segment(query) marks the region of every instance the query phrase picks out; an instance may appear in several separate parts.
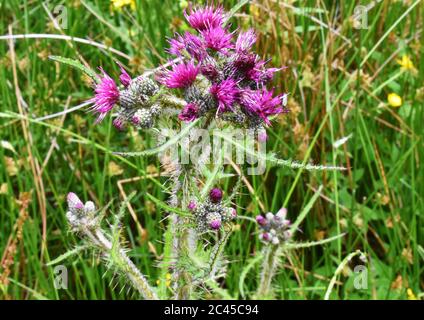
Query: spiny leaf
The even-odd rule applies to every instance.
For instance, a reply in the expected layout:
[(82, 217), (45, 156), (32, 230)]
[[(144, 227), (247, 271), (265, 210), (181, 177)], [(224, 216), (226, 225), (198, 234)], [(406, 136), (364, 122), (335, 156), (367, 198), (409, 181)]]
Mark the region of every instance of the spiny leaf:
[(293, 169), (304, 169), (312, 171), (313, 170), (324, 170), (335, 171), (333, 170), (341, 171), (346, 170), (346, 168), (337, 166), (329, 166), (317, 165), (302, 163), (289, 159), (288, 160), (276, 158), (275, 154), (271, 153), (266, 154), (261, 152), (256, 151), (251, 148), (247, 148), (243, 145), (237, 141), (232, 139), (225, 134), (218, 132), (215, 135), (222, 138), (235, 146), (240, 150), (245, 152), (249, 156), (254, 158), (260, 161), (268, 162), (276, 165), (289, 167)]
[(95, 82), (96, 82), (100, 81), (96, 73), (90, 68), (85, 66), (80, 62), (77, 60), (59, 56), (49, 56), (49, 59), (63, 63), (76, 68), (82, 71), (92, 78)]
[(68, 258), (69, 257), (79, 253), (80, 252), (85, 250), (90, 247), (87, 245), (82, 245), (84, 246), (79, 246), (61, 255), (55, 259), (47, 263), (46, 266), (50, 266), (58, 263)]
[(199, 119), (197, 119), (191, 123), (183, 128), (180, 132), (166, 142), (161, 145), (157, 147), (142, 151), (138, 152), (113, 152), (114, 155), (118, 155), (126, 157), (140, 156), (144, 156), (157, 154), (161, 152), (163, 152), (170, 147), (177, 143), (188, 134), (189, 134), (190, 130), (199, 122)]
[(290, 243), (285, 245), (284, 248), (287, 249), (291, 249), (306, 248), (318, 245), (320, 245), (336, 240), (345, 236), (346, 234), (344, 233), (339, 235), (338, 235), (325, 239), (319, 241), (315, 241), (298, 243)]

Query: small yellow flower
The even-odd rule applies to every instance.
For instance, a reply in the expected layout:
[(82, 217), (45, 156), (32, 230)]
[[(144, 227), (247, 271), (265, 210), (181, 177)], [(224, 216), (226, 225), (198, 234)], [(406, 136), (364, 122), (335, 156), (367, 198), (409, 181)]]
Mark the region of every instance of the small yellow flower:
[(413, 291), (411, 290), (413, 289), (408, 288), (407, 291), (408, 300), (418, 300)]
[(114, 10), (120, 10), (125, 6), (130, 5), (131, 9), (134, 10), (135, 10), (135, 0), (111, 0), (112, 5)]
[(169, 273), (168, 272), (165, 276), (166, 282), (167, 283), (165, 283), (167, 287), (170, 287), (171, 285), (171, 281), (172, 275)]
[(396, 60), (396, 62), (400, 65), (402, 69), (407, 70), (413, 70), (415, 69), (414, 65), (412, 61), (408, 55), (404, 54), (401, 59)]
[[(165, 276), (165, 283), (166, 287), (170, 287), (172, 282), (171, 281), (172, 275), (169, 273), (168, 272)], [(159, 286), (161, 282), (161, 281), (159, 278), (157, 281), (156, 279), (156, 284)]]
[(400, 107), (402, 104), (402, 98), (398, 95), (395, 93), (390, 93), (388, 96), (388, 102), (390, 106), (395, 107)]

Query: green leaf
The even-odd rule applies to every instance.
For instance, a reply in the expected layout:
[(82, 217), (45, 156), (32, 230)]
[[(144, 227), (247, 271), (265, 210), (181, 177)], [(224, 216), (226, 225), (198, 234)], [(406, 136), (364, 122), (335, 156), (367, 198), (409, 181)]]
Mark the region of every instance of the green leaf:
[(250, 260), (248, 264), (244, 267), (240, 275), (239, 282), (239, 288), (240, 294), (243, 299), (247, 298), (246, 297), (244, 290), (244, 282), (247, 275), (251, 268), (253, 268), (254, 265), (259, 262), (263, 259), (263, 255), (260, 253), (258, 253), (254, 258)]
[(49, 56), (49, 59), (71, 66), (78, 69), (82, 71), (92, 78), (96, 83), (99, 81), (97, 74), (90, 68), (85, 66), (80, 62), (77, 60), (59, 56)]
[(168, 141), (157, 147), (146, 150), (139, 152), (127, 152), (129, 153), (121, 152), (111, 152), (115, 155), (118, 155), (126, 157), (139, 156), (144, 156), (158, 154), (158, 153), (166, 151), (166, 149), (177, 143), (188, 134), (189, 134), (191, 129), (198, 123), (200, 119), (196, 119), (196, 120), (192, 122), (188, 125), (184, 127), (181, 131), (172, 138), (168, 140)]
[(284, 248), (287, 249), (291, 249), (306, 248), (318, 245), (321, 245), (338, 239), (346, 235), (345, 233), (338, 235), (325, 239), (318, 241), (307, 242), (297, 243), (290, 243), (285, 245)]
[(320, 195), (323, 188), (322, 184), (318, 189), (316, 193), (315, 193), (299, 215), (296, 220), (292, 225), (291, 229), (290, 230), (292, 234), (294, 234), (296, 230), (301, 223), (306, 217), (306, 216), (309, 212), (316, 201)]
[(79, 246), (61, 255), (55, 259), (47, 263), (46, 266), (50, 266), (58, 263), (68, 258), (69, 257), (79, 253), (80, 252), (90, 247), (87, 245), (83, 245), (85, 246)]

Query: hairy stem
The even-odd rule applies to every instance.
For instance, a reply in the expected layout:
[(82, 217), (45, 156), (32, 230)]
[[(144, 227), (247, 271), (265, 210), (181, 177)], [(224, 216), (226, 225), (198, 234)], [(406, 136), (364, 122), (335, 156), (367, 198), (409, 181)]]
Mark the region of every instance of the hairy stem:
[(159, 300), (154, 290), (150, 286), (144, 276), (129, 258), (124, 250), (120, 248), (114, 248), (113, 244), (104, 234), (100, 229), (97, 229), (92, 232), (88, 230), (85, 231), (86, 235), (95, 243), (109, 256), (116, 267), (125, 274), (127, 278), (131, 281), (132, 285), (140, 292), (144, 299), (149, 300)]
[(279, 253), (279, 246), (275, 245), (270, 245), (265, 247), (264, 251), (264, 260), (262, 266), (260, 282), (259, 287), (257, 291), (257, 297), (266, 298), (269, 294), (271, 289), (271, 285), (272, 279), (275, 274), (275, 270), (277, 266)]

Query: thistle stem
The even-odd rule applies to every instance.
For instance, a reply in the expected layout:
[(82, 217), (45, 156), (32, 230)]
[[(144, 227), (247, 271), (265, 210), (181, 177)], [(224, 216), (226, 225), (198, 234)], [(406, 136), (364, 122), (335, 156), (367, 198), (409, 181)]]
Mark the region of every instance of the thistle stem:
[(265, 298), (269, 295), (271, 287), (272, 278), (274, 277), (279, 255), (279, 245), (268, 245), (264, 250), (264, 262), (263, 260), (261, 275), (259, 287), (257, 291), (257, 297)]
[(134, 287), (140, 292), (144, 299), (149, 300), (159, 300), (154, 290), (150, 286), (144, 276), (138, 269), (127, 255), (123, 249), (119, 249), (114, 252), (113, 244), (103, 233), (100, 229), (97, 229), (92, 232), (88, 230), (85, 231), (86, 235), (104, 251), (105, 251), (114, 263), (127, 277), (131, 282)]

